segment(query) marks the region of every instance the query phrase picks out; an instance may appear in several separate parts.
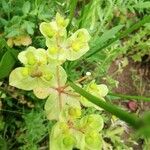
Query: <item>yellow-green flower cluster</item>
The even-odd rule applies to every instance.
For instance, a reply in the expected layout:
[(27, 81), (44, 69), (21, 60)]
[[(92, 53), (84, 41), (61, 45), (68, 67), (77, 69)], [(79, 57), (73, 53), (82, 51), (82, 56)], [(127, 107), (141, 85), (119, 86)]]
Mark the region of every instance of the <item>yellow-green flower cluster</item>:
[(85, 29), (80, 29), (76, 31), (76, 32), (69, 36), (67, 34), (66, 28), (69, 22), (69, 20), (68, 19), (64, 19), (58, 12), (56, 15), (56, 19), (49, 23), (43, 22), (42, 24), (41, 22), (40, 29), (41, 33), (45, 36), (46, 40), (46, 44), (48, 48), (48, 53), (49, 59), (55, 60), (58, 63), (62, 63), (66, 60), (75, 60), (79, 58), (86, 53), (89, 49), (88, 43), (90, 39), (90, 36), (87, 30)]
[(37, 87), (39, 86), (42, 87), (48, 86), (51, 84), (51, 80), (55, 79), (54, 78), (54, 76), (52, 70), (51, 71), (49, 64), (48, 66), (46, 51), (43, 49), (37, 49), (33, 47), (30, 47), (26, 49), (28, 50), (22, 52), (18, 55), (18, 59), (23, 63), (24, 67), (20, 67), (13, 70), (11, 74), (9, 79), (10, 85), (11, 85), (24, 90), (32, 90)]
[[(103, 128), (104, 124), (103, 119), (100, 115), (96, 114), (86, 115), (88, 116), (81, 117), (81, 110), (74, 109), (71, 107), (69, 107), (66, 109), (68, 113), (69, 117), (65, 114), (67, 113), (61, 114), (66, 116), (63, 117), (67, 119), (64, 120), (60, 119), (60, 121), (56, 123), (52, 131), (50, 139), (51, 139), (50, 144), (50, 149), (53, 150), (71, 150), (75, 147), (82, 150), (88, 149), (89, 150), (100, 150), (102, 147), (102, 137), (100, 133), (99, 133)], [(69, 118), (72, 117), (72, 119)], [(71, 114), (70, 112), (71, 110)]]
[[(46, 44), (48, 48), (47, 50), (40, 48), (37, 49), (31, 46), (24, 51), (19, 53), (18, 58), (20, 61), (24, 66), (25, 67), (20, 67), (13, 70), (11, 74), (9, 79), (10, 85), (11, 85), (24, 90), (34, 90), (35, 94), (40, 98), (43, 97), (39, 95), (39, 88), (45, 88), (58, 86), (57, 84), (57, 80), (58, 80), (56, 76), (58, 68), (59, 68), (59, 74), (64, 78), (63, 76), (67, 76), (65, 72), (61, 66), (59, 65), (61, 64), (66, 60), (73, 60), (77, 59), (87, 52), (89, 49), (88, 42), (90, 38), (88, 31), (85, 29), (80, 29), (69, 37), (67, 37), (67, 33), (66, 28), (69, 22), (69, 20), (64, 18), (58, 13), (57, 12), (55, 20), (52, 21), (48, 23), (44, 22), (41, 23), (40, 28), (41, 33), (43, 34), (46, 39)], [(64, 82), (64, 80), (62, 87), (66, 82), (66, 77)]]
[[(90, 39), (90, 35), (86, 29), (79, 29), (74, 33), (67, 35), (66, 28), (70, 20), (63, 18), (58, 12), (55, 19), (48, 23), (46, 22), (41, 23), (40, 30), (43, 35), (46, 39), (47, 50), (40, 48), (36, 49), (35, 47), (29, 46), (26, 50), (19, 53), (18, 57), (19, 61), (23, 64), (23, 67), (19, 67), (13, 70), (10, 75), (9, 79), (10, 85), (24, 90), (33, 90), (34, 93), (38, 98), (43, 99), (47, 98), (45, 105), (45, 110), (48, 120), (59, 120), (53, 129), (51, 136), (50, 149), (53, 150), (70, 150), (74, 147), (80, 148), (82, 150), (88, 149), (89, 150), (99, 150), (101, 147), (101, 143), (99, 131), (101, 131), (103, 127), (103, 120), (101, 116), (95, 114), (82, 117), (81, 104), (87, 107), (94, 107), (99, 110), (95, 105), (91, 103), (86, 99), (75, 93), (71, 87), (66, 86), (67, 75), (61, 64), (68, 60), (72, 61), (77, 59), (84, 55), (89, 49), (88, 43)], [(92, 94), (101, 98), (104, 99), (108, 92), (107, 86), (102, 84), (98, 86), (93, 80), (85, 89)]]

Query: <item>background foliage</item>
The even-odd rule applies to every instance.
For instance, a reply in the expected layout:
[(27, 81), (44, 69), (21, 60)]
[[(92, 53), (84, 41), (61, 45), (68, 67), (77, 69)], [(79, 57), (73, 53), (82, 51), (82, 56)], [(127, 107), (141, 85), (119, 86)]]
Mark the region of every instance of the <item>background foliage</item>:
[[(150, 4), (149, 0), (77, 0), (65, 0), (31, 0), (27, 1), (9, 0), (1, 0), (0, 3), (0, 81), (1, 79), (0, 93), (0, 149), (4, 150), (11, 149), (33, 150), (40, 149), (48, 149), (48, 135), (54, 122), (48, 122), (43, 111), (44, 101), (38, 100), (31, 92), (27, 92), (13, 88), (8, 85), (8, 76), (12, 69), (20, 65), (17, 58), (17, 54), (23, 50), (32, 43), (33, 46), (38, 47), (45, 48), (45, 40), (41, 35), (39, 31), (39, 24), (44, 21), (50, 21), (55, 15), (57, 11), (66, 16), (69, 16), (72, 21), (68, 28), (71, 31), (82, 27), (87, 28), (91, 35), (90, 48), (90, 52), (76, 62), (66, 62), (64, 66), (70, 79), (74, 81), (87, 74), (85, 72), (92, 72), (92, 78), (95, 78), (98, 82), (107, 83), (111, 92), (114, 92), (113, 88), (118, 86), (119, 82), (114, 77), (116, 74), (121, 73), (130, 61), (137, 62), (141, 65), (147, 65), (150, 60), (150, 46), (149, 42), (150, 30), (150, 21), (147, 21), (141, 28), (137, 28), (134, 32), (128, 34), (120, 39), (120, 37), (112, 43), (113, 40), (137, 22), (142, 20), (144, 16), (150, 16)], [(130, 136), (128, 141), (123, 141), (126, 132), (124, 129), (127, 125), (120, 122), (111, 115), (105, 112), (102, 114), (105, 121), (106, 127), (102, 134), (103, 134), (103, 138), (106, 143), (106, 150), (111, 146), (115, 149), (127, 149), (135, 147), (141, 142), (145, 141), (140, 149), (148, 150), (149, 146), (150, 140), (142, 137), (139, 139), (131, 135)], [(117, 60), (117, 69), (112, 75), (108, 74), (110, 68), (114, 60)], [(85, 109), (85, 115), (92, 112), (101, 113), (92, 109)], [(108, 102), (112, 99), (117, 99), (113, 96), (108, 96)], [(91, 55), (94, 51), (100, 51), (95, 54)], [(105, 47), (108, 43), (111, 43), (109, 46)], [(140, 95), (140, 92), (131, 94), (136, 94)], [(137, 82), (141, 81), (141, 77)]]

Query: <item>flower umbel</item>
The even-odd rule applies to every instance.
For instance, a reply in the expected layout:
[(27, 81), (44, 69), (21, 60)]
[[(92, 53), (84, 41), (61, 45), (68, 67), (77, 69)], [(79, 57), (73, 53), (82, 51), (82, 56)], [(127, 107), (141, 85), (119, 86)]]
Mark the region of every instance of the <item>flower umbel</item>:
[[(42, 22), (40, 25), (40, 30), (43, 35), (46, 39), (47, 50), (40, 48), (36, 49), (35, 47), (29, 46), (26, 50), (19, 53), (18, 57), (19, 61), (23, 64), (23, 67), (19, 67), (13, 70), (10, 75), (9, 79), (10, 85), (18, 88), (24, 90), (33, 90), (34, 94), (40, 99), (47, 99), (44, 107), (46, 116), (48, 120), (57, 120), (57, 122), (52, 129), (50, 140), (50, 150), (71, 150), (76, 147), (82, 150), (88, 149), (89, 150), (100, 150), (102, 143), (100, 132), (104, 126), (103, 119), (100, 115), (96, 114), (92, 114), (84, 116), (82, 114), (82, 109), (81, 104), (87, 107), (97, 107), (86, 99), (75, 93), (73, 89), (66, 84), (67, 80), (67, 76), (66, 72), (61, 65), (63, 63), (67, 60), (72, 61), (79, 59), (82, 56), (90, 49), (88, 43), (90, 39), (90, 36), (87, 30), (83, 28), (78, 30), (74, 33), (67, 34), (66, 28), (69, 22), (69, 20), (57, 13), (55, 19), (50, 22)], [(98, 85), (93, 81), (87, 85), (86, 90), (96, 96), (98, 96), (103, 99), (107, 95), (108, 91), (107, 86), (102, 84)], [(88, 72), (87, 75), (91, 75)]]

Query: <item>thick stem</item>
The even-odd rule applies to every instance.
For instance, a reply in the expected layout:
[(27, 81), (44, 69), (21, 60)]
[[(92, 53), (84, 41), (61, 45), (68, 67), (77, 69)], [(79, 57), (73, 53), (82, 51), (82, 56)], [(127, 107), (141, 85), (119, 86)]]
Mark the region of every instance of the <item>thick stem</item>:
[(59, 100), (59, 107), (61, 111), (62, 107), (62, 102), (61, 93), (62, 93), (60, 89), (61, 89), (60, 84), (60, 76), (59, 67), (57, 65), (57, 71), (56, 69), (57, 73), (56, 71), (57, 77), (57, 83), (58, 89), (57, 87), (58, 90), (57, 91), (59, 95), (58, 94)]

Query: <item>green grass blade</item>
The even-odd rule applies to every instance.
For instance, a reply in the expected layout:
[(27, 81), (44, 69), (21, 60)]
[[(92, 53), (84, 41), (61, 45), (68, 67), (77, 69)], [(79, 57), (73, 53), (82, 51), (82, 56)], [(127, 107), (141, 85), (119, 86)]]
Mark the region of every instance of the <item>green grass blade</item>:
[(107, 47), (116, 41), (125, 37), (129, 34), (136, 30), (142, 26), (146, 23), (150, 22), (150, 16), (145, 16), (142, 20), (138, 22), (129, 28), (127, 29), (123, 32), (117, 35), (116, 36), (116, 37), (109, 41), (105, 44), (101, 46), (102, 45), (98, 45), (97, 48), (98, 49), (96, 49), (92, 52), (87, 55), (86, 58), (88, 58), (94, 55), (103, 49)]
[(69, 84), (75, 91), (86, 98), (91, 102), (102, 108), (107, 111), (116, 116), (130, 125), (134, 128), (137, 129), (142, 125), (141, 121), (136, 115), (132, 114), (129, 113), (119, 108), (111, 103), (111, 104), (104, 101), (99, 98), (92, 95), (81, 88), (72, 82), (70, 80)]
[(69, 23), (67, 29), (68, 32), (70, 29), (71, 23), (75, 13), (76, 7), (78, 0), (71, 0), (70, 3), (70, 10), (69, 19)]
[(141, 101), (150, 102), (150, 97), (138, 96), (134, 96), (121, 94), (115, 93), (108, 93), (109, 96), (113, 96), (123, 98), (121, 99), (132, 100), (136, 100)]

